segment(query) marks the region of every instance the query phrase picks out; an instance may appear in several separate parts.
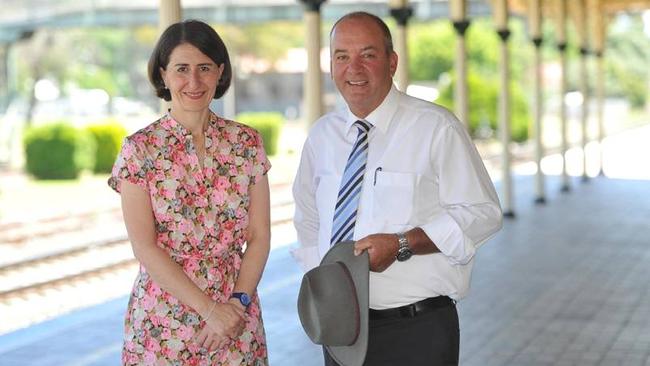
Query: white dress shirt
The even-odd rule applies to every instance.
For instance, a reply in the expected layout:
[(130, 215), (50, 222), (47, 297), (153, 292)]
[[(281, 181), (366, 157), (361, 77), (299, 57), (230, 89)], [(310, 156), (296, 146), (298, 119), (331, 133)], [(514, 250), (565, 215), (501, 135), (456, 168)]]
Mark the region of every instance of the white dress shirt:
[[(370, 307), (376, 309), (394, 308), (430, 297), (445, 295), (457, 300), (466, 295), (469, 285), (474, 256), (477, 248), (501, 228), (502, 216), (497, 194), (480, 157), (463, 125), (448, 111), (442, 107), (407, 95), (393, 87), (382, 104), (364, 119), (374, 125), (369, 134), (368, 157), (354, 232), (354, 240), (376, 233), (399, 233), (419, 226), (439, 249), (440, 253), (413, 256), (405, 262), (395, 262), (382, 273), (370, 272)], [(333, 217), (339, 186), (346, 162), (356, 138), (356, 129), (352, 125), (358, 118), (347, 108), (322, 116), (310, 130), (302, 152), (300, 165), (294, 182), (293, 191), (296, 206), (294, 222), (300, 244), (292, 253), (305, 270), (316, 267), (329, 248)]]

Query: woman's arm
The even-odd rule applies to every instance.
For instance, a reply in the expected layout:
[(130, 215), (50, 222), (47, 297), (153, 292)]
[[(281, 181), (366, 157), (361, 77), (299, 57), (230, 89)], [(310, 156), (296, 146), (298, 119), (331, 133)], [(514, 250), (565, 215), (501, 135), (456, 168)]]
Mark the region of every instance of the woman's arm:
[[(246, 240), (247, 240), (247, 246), (243, 257), (239, 275), (234, 288), (234, 292), (244, 292), (252, 296), (255, 292), (263, 272), (268, 256), (270, 248), (270, 210), (269, 185), (267, 175), (263, 175), (255, 184), (251, 185), (249, 189), (250, 203), (248, 214), (249, 214), (249, 223)], [(241, 304), (235, 299), (230, 300), (241, 306)]]
[[(243, 326), (243, 312), (231, 304), (216, 304), (200, 289), (193, 283), (178, 264), (172, 260), (164, 250), (157, 246), (152, 204), (148, 194), (143, 188), (124, 180), (121, 184), (121, 197), (123, 214), (128, 234), (135, 256), (144, 267), (156, 283), (183, 303), (191, 307), (205, 319), (209, 326), (219, 337), (231, 336), (239, 331)], [(211, 344), (203, 345), (209, 348)]]

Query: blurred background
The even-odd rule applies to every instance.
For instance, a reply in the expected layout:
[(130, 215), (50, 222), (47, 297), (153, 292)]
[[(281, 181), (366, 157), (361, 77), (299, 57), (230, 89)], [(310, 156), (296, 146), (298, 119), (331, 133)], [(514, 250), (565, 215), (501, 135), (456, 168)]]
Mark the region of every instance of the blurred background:
[[(293, 206), (290, 190), (303, 141), (315, 115), (344, 106), (329, 77), (328, 33), (335, 19), (351, 10), (367, 10), (383, 17), (394, 33), (403, 70), (395, 79), (403, 91), (454, 110), (469, 130), (497, 187), (510, 221), (477, 262), (480, 291), (461, 304), (461, 364), (491, 365), (622, 364), (650, 365), (650, 327), (638, 326), (621, 352), (616, 346), (633, 318), (620, 318), (608, 334), (601, 343), (585, 341), (585, 330), (598, 323), (598, 316), (585, 315), (595, 302), (578, 297), (581, 288), (615, 288), (621, 281), (603, 285), (600, 271), (636, 273), (637, 298), (627, 314), (650, 314), (646, 271), (631, 265), (648, 259), (648, 204), (650, 93), (650, 2), (629, 0), (405, 1), (292, 1), (160, 0), (100, 1), (0, 0), (0, 205), (0, 365), (119, 365), (123, 313), (137, 268), (122, 221), (119, 197), (105, 184), (124, 137), (158, 119), (163, 108), (147, 80), (146, 69), (150, 53), (165, 22), (194, 18), (211, 23), (225, 41), (233, 63), (235, 80), (227, 94), (211, 106), (217, 114), (249, 124), (262, 132), (273, 167), (269, 174), (272, 192), (272, 254), (260, 287), (272, 365), (319, 365), (320, 350), (304, 337), (294, 310), (301, 273), (288, 254), (296, 239), (291, 222)], [(527, 310), (548, 305), (549, 298), (575, 304), (575, 329), (544, 333), (545, 326), (519, 328)], [(515, 292), (508, 311), (497, 312), (494, 323), (485, 324), (487, 305), (501, 302)], [(535, 263), (555, 274), (537, 281), (523, 275)], [(555, 255), (538, 255), (536, 242), (546, 242), (554, 229)], [(504, 65), (508, 72), (508, 117), (502, 114)], [(567, 253), (560, 252), (587, 237), (594, 246)], [(590, 252), (611, 260), (577, 266)], [(535, 322), (568, 324), (557, 312)], [(459, 73), (459, 41), (465, 43), (464, 73)], [(565, 30), (560, 26), (558, 6), (566, 8)], [(516, 286), (507, 281), (514, 276), (527, 280)], [(561, 282), (578, 285), (569, 290), (555, 286)], [(457, 97), (461, 84), (467, 89), (464, 99)], [(611, 246), (619, 247), (618, 257), (611, 259)], [(516, 274), (503, 261), (520, 265)], [(504, 43), (510, 57), (507, 64), (502, 57)], [(514, 245), (519, 249), (515, 254), (503, 249)], [(537, 232), (546, 222), (549, 232)], [(504, 138), (503, 122), (510, 132)]]

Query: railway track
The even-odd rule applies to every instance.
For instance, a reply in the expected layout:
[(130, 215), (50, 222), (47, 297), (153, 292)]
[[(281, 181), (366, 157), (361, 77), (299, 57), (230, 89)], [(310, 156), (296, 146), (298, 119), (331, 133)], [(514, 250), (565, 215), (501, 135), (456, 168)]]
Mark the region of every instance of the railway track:
[(43, 239), (52, 236), (68, 232), (72, 232), (82, 230), (90, 223), (97, 222), (108, 218), (113, 219), (121, 219), (121, 209), (117, 207), (97, 211), (63, 215), (41, 219), (31, 222), (17, 222), (7, 223), (0, 225), (0, 243), (7, 244), (19, 244), (27, 242), (34, 238)]
[[(0, 267), (0, 304), (9, 302), (13, 298), (27, 298), (33, 295), (37, 295), (71, 285), (91, 278), (98, 277), (128, 268), (137, 268), (137, 262), (134, 258), (127, 235), (112, 238), (88, 242), (80, 246), (55, 252), (51, 252), (32, 258), (11, 263)], [(288, 224), (292, 221), (293, 205), (293, 200), (283, 200), (272, 205), (272, 228)]]
[[(121, 219), (122, 215), (120, 207), (105, 208), (107, 209), (70, 214), (64, 214), (40, 219), (30, 222), (16, 222), (0, 223), (0, 243), (5, 244), (18, 244), (23, 243), (35, 237), (42, 239), (51, 236), (67, 232), (79, 231), (88, 225), (88, 222), (94, 222), (106, 219), (106, 218)], [(282, 182), (271, 185), (271, 189), (275, 191), (287, 191), (291, 183)]]

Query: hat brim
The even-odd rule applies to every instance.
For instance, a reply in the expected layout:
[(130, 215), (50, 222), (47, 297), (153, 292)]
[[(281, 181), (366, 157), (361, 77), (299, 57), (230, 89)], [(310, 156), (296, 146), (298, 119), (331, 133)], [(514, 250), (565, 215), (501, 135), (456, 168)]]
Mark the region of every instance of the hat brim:
[(325, 345), (325, 349), (329, 352), (330, 355), (338, 364), (348, 366), (361, 366), (365, 359), (367, 350), (368, 340), (369, 294), (369, 258), (366, 250), (358, 256), (354, 256), (354, 241), (345, 241), (338, 243), (331, 247), (322, 260), (320, 265), (324, 264), (340, 262), (344, 263), (350, 272), (352, 278), (356, 289), (359, 308), (360, 325), (358, 338), (352, 345), (344, 346), (333, 346)]

